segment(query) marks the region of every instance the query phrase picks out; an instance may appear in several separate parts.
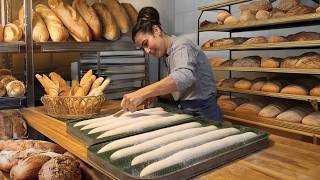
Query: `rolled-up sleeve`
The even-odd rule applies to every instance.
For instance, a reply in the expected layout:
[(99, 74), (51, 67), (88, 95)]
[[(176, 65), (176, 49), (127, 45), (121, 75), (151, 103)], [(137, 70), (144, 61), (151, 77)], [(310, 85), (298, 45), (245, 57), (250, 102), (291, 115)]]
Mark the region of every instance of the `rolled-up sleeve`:
[(169, 75), (175, 82), (177, 87), (177, 91), (182, 92), (186, 91), (187, 89), (193, 85), (196, 80), (195, 74), (196, 66), (196, 55), (192, 48), (187, 46), (183, 46), (178, 49), (176, 49), (170, 62), (170, 69), (171, 73)]

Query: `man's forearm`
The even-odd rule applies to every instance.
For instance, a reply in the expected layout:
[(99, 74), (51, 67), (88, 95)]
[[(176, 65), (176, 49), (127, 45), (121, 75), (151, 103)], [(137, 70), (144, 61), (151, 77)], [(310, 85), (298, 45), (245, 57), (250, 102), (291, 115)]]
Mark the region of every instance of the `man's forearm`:
[(175, 81), (170, 77), (168, 76), (160, 81), (145, 87), (137, 91), (140, 93), (144, 96), (145, 99), (152, 97), (160, 96), (161, 95), (165, 95), (176, 91), (177, 89)]

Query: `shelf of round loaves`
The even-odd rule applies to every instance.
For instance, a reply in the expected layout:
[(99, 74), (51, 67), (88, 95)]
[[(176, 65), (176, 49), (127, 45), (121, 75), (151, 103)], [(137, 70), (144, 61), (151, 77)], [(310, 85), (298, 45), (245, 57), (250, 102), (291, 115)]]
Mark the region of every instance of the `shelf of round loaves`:
[(221, 91), (238, 93), (255, 95), (273, 97), (287, 99), (301, 100), (304, 101), (315, 101), (320, 102), (320, 97), (315, 96), (301, 95), (290, 94), (278, 93), (268, 92), (260, 91), (248, 90), (244, 90), (232, 88), (221, 87), (217, 87), (217, 90)]
[(204, 11), (208, 11), (213, 10), (218, 8), (227, 6), (237, 4), (246, 2), (251, 1), (253, 0), (229, 0), (227, 1), (223, 1), (225, 2), (215, 4), (213, 5), (203, 6), (198, 8), (198, 10)]
[(303, 74), (320, 74), (320, 69), (307, 69), (289, 68), (269, 68), (251, 67), (213, 67), (212, 69), (215, 71), (231, 71), (248, 72), (262, 72), (279, 73), (286, 73)]

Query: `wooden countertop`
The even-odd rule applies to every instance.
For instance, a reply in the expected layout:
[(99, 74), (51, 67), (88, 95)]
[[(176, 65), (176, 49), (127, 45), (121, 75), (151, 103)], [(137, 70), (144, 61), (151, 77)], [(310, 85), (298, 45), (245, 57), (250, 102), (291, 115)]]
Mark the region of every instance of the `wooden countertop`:
[[(196, 178), (202, 180), (207, 179), (260, 179), (258, 180), (268, 179), (319, 179), (320, 175), (320, 146), (278, 136), (270, 135), (270, 140), (274, 143), (268, 148), (253, 154), (201, 175)], [(106, 175), (111, 178), (114, 178), (104, 170), (96, 166), (88, 161), (87, 152), (87, 147), (78, 140), (66, 132), (66, 123), (63, 122), (43, 114), (43, 110), (42, 107), (36, 107), (32, 108), (27, 108), (22, 110), (24, 116), (28, 124), (33, 128), (63, 147)], [(119, 102), (115, 101), (109, 101), (104, 108), (108, 112), (113, 113), (120, 109)]]

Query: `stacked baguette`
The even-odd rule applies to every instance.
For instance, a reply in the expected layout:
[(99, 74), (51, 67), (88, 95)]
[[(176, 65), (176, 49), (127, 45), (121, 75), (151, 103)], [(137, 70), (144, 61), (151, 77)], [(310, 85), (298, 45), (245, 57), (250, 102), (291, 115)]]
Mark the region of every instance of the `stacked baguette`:
[(72, 85), (71, 87), (67, 85), (64, 79), (58, 74), (54, 72), (50, 73), (49, 77), (45, 75), (40, 76), (42, 75), (37, 74), (36, 77), (38, 80), (42, 85), (47, 95), (54, 97), (59, 96), (97, 96), (103, 94), (103, 92), (109, 84), (110, 83), (110, 79), (109, 78), (105, 79), (101, 77), (98, 78), (94, 75), (92, 70), (89, 70), (82, 78), (80, 82), (80, 83), (76, 80), (72, 80)]

